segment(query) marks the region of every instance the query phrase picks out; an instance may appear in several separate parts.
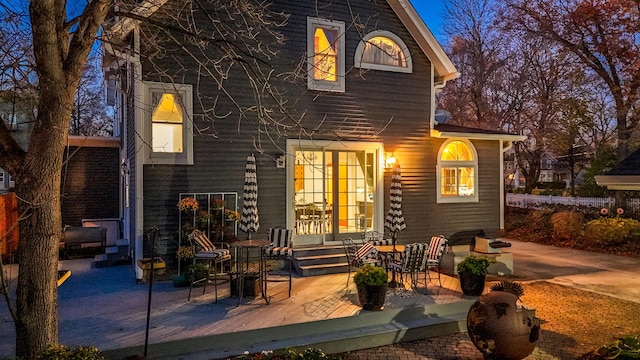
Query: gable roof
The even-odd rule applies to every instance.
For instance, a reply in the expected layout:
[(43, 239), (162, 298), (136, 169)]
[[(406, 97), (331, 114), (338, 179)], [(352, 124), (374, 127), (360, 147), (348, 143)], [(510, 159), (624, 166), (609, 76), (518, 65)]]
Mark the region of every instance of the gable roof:
[[(440, 45), (417, 12), (409, 0), (387, 0), (387, 2), (394, 11), (411, 35), (434, 66), (435, 76), (434, 82), (443, 84), (460, 76), (457, 70)], [(131, 12), (138, 17), (149, 17), (169, 0), (143, 0), (138, 7)], [(109, 32), (119, 38), (126, 36), (135, 26), (136, 20), (129, 18), (122, 18), (111, 26)]]
[(435, 83), (444, 83), (449, 80), (452, 80), (460, 76), (455, 67), (431, 32), (416, 11), (409, 0), (386, 0), (391, 7), (423, 51), (433, 64), (436, 74)]
[(605, 175), (595, 176), (596, 183), (601, 186), (605, 186), (610, 190), (640, 190), (640, 148), (620, 162)]

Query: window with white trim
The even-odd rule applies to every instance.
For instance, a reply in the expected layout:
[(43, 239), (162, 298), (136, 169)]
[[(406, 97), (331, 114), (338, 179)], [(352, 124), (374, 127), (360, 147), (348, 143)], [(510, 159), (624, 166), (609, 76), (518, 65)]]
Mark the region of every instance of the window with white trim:
[(438, 202), (442, 203), (451, 202), (474, 202), (478, 201), (477, 181), (477, 154), (474, 146), (467, 140), (458, 139), (460, 140), (448, 140), (442, 145), (438, 154), (437, 176), (438, 186)]
[(5, 179), (5, 174), (4, 170), (0, 169), (0, 189), (4, 189), (6, 188)]
[(308, 89), (341, 92), (345, 92), (345, 40), (344, 38), (345, 26), (344, 22), (332, 21), (316, 18), (308, 17), (307, 22), (307, 57), (308, 55), (307, 67)]
[(192, 92), (192, 85), (145, 82), (146, 88), (145, 100), (147, 107), (145, 114), (145, 139), (148, 146), (145, 146), (145, 162), (157, 164), (193, 164)]
[(360, 68), (388, 71), (408, 73), (412, 73), (412, 61), (409, 50), (403, 41), (393, 33), (386, 31), (377, 30), (365, 35), (356, 49), (354, 61), (354, 66)]

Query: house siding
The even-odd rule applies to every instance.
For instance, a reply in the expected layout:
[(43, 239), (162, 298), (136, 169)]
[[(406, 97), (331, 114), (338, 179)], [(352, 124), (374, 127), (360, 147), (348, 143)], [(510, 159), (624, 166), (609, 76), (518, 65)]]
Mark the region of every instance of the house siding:
[[(307, 40), (307, 17), (318, 17), (352, 24), (351, 11), (357, 12), (359, 19), (369, 19), (362, 35), (374, 30), (387, 30), (399, 36), (408, 47), (412, 55), (413, 73), (409, 74), (383, 71), (361, 71), (353, 67), (355, 50), (361, 38), (356, 31), (348, 27), (346, 35), (346, 92), (340, 93), (307, 90), (306, 78), (280, 85), (290, 104), (296, 105), (288, 111), (294, 118), (306, 112), (302, 125), (314, 139), (334, 140), (383, 141), (399, 136), (409, 136), (419, 130), (421, 134), (412, 141), (424, 140), (428, 131), (431, 79), (431, 64), (386, 2), (352, 1), (351, 10), (346, 3), (332, 3), (331, 7), (316, 6), (315, 2), (275, 2), (270, 9), (292, 14), (287, 25), (282, 31), (287, 40), (279, 49), (279, 57), (271, 61), (272, 66), (289, 70), (305, 56)], [(299, 128), (275, 138), (274, 145), (267, 140), (261, 144), (262, 154), (254, 149), (254, 139), (257, 135), (254, 118), (245, 119), (238, 127), (238, 117), (233, 115), (208, 124), (198, 122), (200, 118), (197, 107), (193, 112), (196, 125), (202, 127), (211, 126), (218, 137), (196, 135), (194, 141), (194, 166), (146, 165), (144, 170), (145, 212), (145, 226), (159, 225), (162, 232), (176, 239), (178, 227), (177, 195), (182, 192), (237, 192), (241, 197), (244, 180), (244, 168), (247, 155), (256, 152), (261, 232), (273, 226), (284, 226), (286, 219), (286, 171), (275, 167), (275, 154), (285, 147), (286, 138), (299, 138)], [(244, 89), (245, 81), (228, 82), (227, 88), (241, 105), (252, 104), (252, 94)], [(198, 89), (194, 84), (194, 97), (204, 94), (208, 99), (217, 96), (215, 84), (201, 78)], [(185, 57), (179, 60), (185, 66), (172, 76), (185, 79), (185, 83), (196, 84), (196, 73), (188, 71), (190, 60)], [(148, 72), (143, 76), (150, 81), (167, 81), (162, 77)], [(221, 103), (219, 113), (234, 112), (234, 107)], [(417, 169), (424, 174), (427, 169)], [(166, 62), (165, 66), (170, 67), (172, 63)]]
[[(306, 78), (297, 79), (293, 83), (277, 84), (290, 105), (288, 112), (294, 118), (305, 114), (300, 125), (311, 135), (301, 136), (300, 128), (270, 134), (270, 140), (262, 133), (259, 152), (255, 147), (259, 127), (251, 115), (239, 122), (236, 109), (229, 103), (218, 102), (218, 114), (232, 114), (208, 123), (203, 122), (202, 110), (194, 107), (194, 119), (197, 127), (210, 129), (216, 136), (194, 135), (194, 165), (144, 165), (144, 227), (156, 225), (167, 240), (169, 253), (178, 246), (178, 210), (176, 206), (180, 193), (237, 192), (241, 198), (244, 181), (244, 168), (247, 155), (255, 153), (257, 162), (258, 198), (261, 234), (265, 234), (269, 227), (285, 225), (287, 204), (286, 191), (286, 171), (275, 167), (275, 155), (285, 148), (287, 138), (345, 141), (360, 141), (383, 142), (387, 152), (393, 152), (402, 165), (403, 189), (403, 208), (408, 228), (398, 235), (399, 242), (427, 241), (433, 235), (442, 233), (448, 235), (457, 231), (481, 228), (488, 232), (495, 231), (499, 225), (499, 175), (495, 167), (499, 158), (499, 141), (474, 141), (479, 157), (479, 202), (458, 204), (436, 204), (436, 155), (444, 139), (429, 138), (429, 120), (432, 82), (430, 62), (385, 1), (363, 1), (339, 2), (309, 1), (304, 2), (276, 1), (271, 6), (272, 10), (291, 14), (288, 25), (281, 30), (288, 40), (278, 48), (279, 57), (270, 61), (272, 67), (290, 70), (305, 57), (307, 38), (307, 17), (316, 17), (345, 22), (346, 26), (346, 76), (344, 93), (307, 90)], [(361, 71), (353, 67), (355, 51), (361, 37), (354, 28), (352, 14), (357, 14), (358, 21), (364, 24), (362, 36), (374, 30), (388, 30), (404, 40), (412, 55), (413, 74), (382, 71)], [(210, 101), (218, 96), (217, 85), (205, 79), (198, 79), (191, 60), (179, 52), (171, 53), (182, 65), (179, 69), (169, 62), (158, 61), (155, 65), (176, 70), (168, 75), (194, 85), (194, 96)], [(227, 82), (226, 88), (240, 105), (253, 104), (252, 93), (245, 88), (246, 80)], [(168, 81), (166, 77), (145, 71), (143, 78), (149, 81)], [(385, 173), (385, 215), (388, 208), (390, 173)], [(143, 63), (143, 69), (151, 69), (151, 64)]]

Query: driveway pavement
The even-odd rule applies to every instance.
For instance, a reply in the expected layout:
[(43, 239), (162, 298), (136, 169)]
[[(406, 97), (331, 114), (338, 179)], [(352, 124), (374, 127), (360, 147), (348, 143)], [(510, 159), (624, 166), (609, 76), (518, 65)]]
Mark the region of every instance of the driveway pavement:
[(640, 302), (640, 258), (635, 258), (568, 249), (534, 243), (508, 240), (513, 244), (507, 251), (514, 253), (514, 276), (517, 281), (542, 280), (579, 289), (634, 302)]

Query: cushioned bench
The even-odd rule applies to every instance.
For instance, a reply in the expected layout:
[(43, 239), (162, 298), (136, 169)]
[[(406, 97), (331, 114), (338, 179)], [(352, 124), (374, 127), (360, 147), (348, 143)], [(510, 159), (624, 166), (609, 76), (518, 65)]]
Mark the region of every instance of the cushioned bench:
[(67, 257), (69, 250), (88, 248), (90, 247), (99, 248), (104, 251), (106, 244), (106, 235), (107, 229), (103, 227), (91, 227), (69, 226), (64, 229), (61, 241), (60, 246), (64, 251), (64, 257)]

